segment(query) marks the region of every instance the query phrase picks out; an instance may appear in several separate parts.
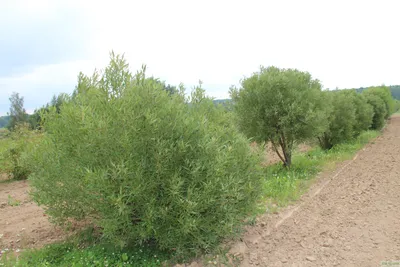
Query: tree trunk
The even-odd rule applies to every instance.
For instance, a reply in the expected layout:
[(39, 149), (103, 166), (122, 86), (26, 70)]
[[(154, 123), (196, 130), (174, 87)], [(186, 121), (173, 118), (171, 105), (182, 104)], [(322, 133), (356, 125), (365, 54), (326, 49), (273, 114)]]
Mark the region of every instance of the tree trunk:
[(285, 137), (283, 133), (282, 133), (279, 139), (279, 142), (284, 156), (284, 160), (283, 163), (286, 168), (290, 168), (292, 161), (292, 143), (288, 144), (288, 140)]
[(277, 146), (273, 140), (270, 140), (272, 144), (275, 151), (280, 159), (283, 163), (285, 166), (285, 161), (286, 161), (284, 156), (281, 155), (277, 147)]
[(321, 148), (325, 149), (323, 150), (328, 150), (332, 148), (334, 146), (331, 143), (330, 139), (329, 138), (326, 134), (325, 132), (322, 137), (318, 137), (318, 138)]
[(292, 162), (292, 158), (291, 151), (287, 150), (288, 151), (284, 152), (285, 158), (284, 166), (289, 169), (290, 169), (290, 167)]

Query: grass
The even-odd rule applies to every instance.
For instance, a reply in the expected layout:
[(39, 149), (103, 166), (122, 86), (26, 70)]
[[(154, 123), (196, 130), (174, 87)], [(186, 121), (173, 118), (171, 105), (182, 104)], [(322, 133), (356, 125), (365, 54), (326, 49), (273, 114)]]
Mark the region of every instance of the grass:
[(21, 202), (21, 201), (15, 199), (10, 195), (8, 195), (8, 200), (7, 202), (9, 206), (19, 206)]
[[(94, 237), (89, 231), (82, 235), (74, 237), (70, 240), (60, 243), (51, 244), (41, 249), (23, 251), (18, 258), (14, 256), (12, 252), (6, 252), (0, 259), (0, 266), (122, 266), (161, 266), (164, 261), (171, 259), (172, 255), (155, 250), (154, 247), (145, 246), (139, 247), (138, 246), (121, 249), (105, 244), (98, 240), (90, 240)], [(334, 167), (336, 163), (352, 158), (356, 152), (373, 139), (380, 134), (376, 131), (367, 131), (352, 141), (338, 145), (328, 151), (324, 151), (317, 147), (305, 153), (294, 154), (292, 166), (290, 170), (283, 168), (280, 163), (264, 168), (265, 175), (263, 207), (265, 206), (265, 199), (270, 205), (270, 212), (274, 212), (280, 207), (285, 206), (298, 199), (307, 189), (317, 174), (323, 170), (329, 169)], [(210, 256), (204, 256), (205, 263), (209, 262), (226, 263), (225, 254), (221, 252), (223, 248), (219, 247), (220, 252), (216, 251)], [(254, 221), (255, 223), (256, 215), (249, 217), (249, 224)], [(265, 207), (261, 210), (265, 213)]]
[(65, 242), (50, 245), (38, 250), (30, 250), (22, 252), (18, 259), (10, 253), (3, 256), (0, 262), (0, 265), (9, 266), (80, 266), (148, 266), (150, 267), (161, 266), (162, 262), (168, 258), (164, 255), (160, 255), (154, 254), (154, 250), (143, 247), (141, 248), (127, 248), (123, 250), (104, 244), (99, 244), (84, 248), (80, 248), (74, 244)]
[(89, 228), (78, 235), (73, 237), (63, 242), (51, 244), (39, 249), (33, 249), (22, 251), (20, 255), (16, 257), (13, 251), (5, 251), (0, 259), (0, 266), (39, 266), (59, 266), (63, 267), (78, 266), (147, 266), (152, 267), (161, 266), (163, 262), (171, 257), (167, 253), (158, 251), (152, 247), (146, 245), (142, 246), (128, 247), (123, 249), (103, 243), (99, 240), (94, 240), (92, 230)]
[(379, 135), (379, 131), (366, 131), (355, 139), (346, 143), (340, 144), (330, 150), (325, 151), (318, 147), (314, 148), (308, 152), (294, 155), (291, 169), (286, 169), (280, 164), (270, 166), (264, 169), (266, 179), (264, 185), (264, 196), (270, 204), (270, 209), (276, 207), (283, 207), (296, 200), (305, 192), (317, 174), (323, 170), (329, 169), (334, 167), (336, 163), (352, 158), (357, 151), (370, 141)]

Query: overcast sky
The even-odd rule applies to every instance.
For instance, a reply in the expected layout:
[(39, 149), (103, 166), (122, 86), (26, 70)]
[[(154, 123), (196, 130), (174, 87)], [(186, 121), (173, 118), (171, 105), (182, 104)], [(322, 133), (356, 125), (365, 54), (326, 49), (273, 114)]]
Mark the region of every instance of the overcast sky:
[(13, 91), (18, 92), (25, 98), (25, 108), (30, 112), (50, 101), (52, 95), (62, 92), (72, 93), (80, 70), (89, 75), (96, 68), (105, 68), (111, 50), (125, 54), (133, 71), (146, 63), (149, 75), (153, 75), (171, 84), (183, 83), (189, 88), (201, 81), (209, 96), (227, 99), (229, 86), (238, 83), (240, 79), (258, 70), (260, 65), (299, 69), (308, 71), (322, 82), (325, 88), (349, 88), (385, 84), (400, 84), (400, 45), (398, 12), (400, 8), (400, 2), (383, 0), (307, 1), (253, 1), (249, 0), (239, 1), (206, 0), (196, 1), (148, 1), (120, 1), (34, 0), (0, 0), (0, 115), (6, 114), (9, 109), (9, 97)]

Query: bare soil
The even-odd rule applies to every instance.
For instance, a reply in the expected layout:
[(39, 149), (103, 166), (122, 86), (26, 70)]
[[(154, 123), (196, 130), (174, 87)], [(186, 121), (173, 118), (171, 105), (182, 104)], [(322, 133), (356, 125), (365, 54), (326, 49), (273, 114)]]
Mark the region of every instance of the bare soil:
[(0, 250), (9, 249), (14, 249), (14, 250), (27, 248), (38, 247), (54, 242), (61, 239), (65, 236), (62, 230), (52, 225), (45, 214), (43, 209), (37, 206), (30, 198), (28, 192), (29, 186), (27, 181), (13, 181), (15, 182), (0, 183)]
[(259, 218), (256, 226), (248, 227), (241, 241), (233, 244), (230, 254), (241, 260), (240, 266), (381, 266), (382, 261), (389, 261), (393, 264), (400, 260), (400, 117), (396, 116), (391, 119), (383, 134), (357, 154), (352, 160), (340, 164), (334, 171), (322, 173), (310, 190), (294, 206), (288, 207), (276, 214), (267, 214)]

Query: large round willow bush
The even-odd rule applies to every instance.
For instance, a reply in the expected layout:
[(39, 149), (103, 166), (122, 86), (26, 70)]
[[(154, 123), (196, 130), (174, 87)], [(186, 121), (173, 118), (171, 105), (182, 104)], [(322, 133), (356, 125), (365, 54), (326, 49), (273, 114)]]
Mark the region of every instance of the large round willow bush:
[(91, 221), (101, 228), (105, 238), (119, 245), (151, 241), (163, 249), (173, 249), (179, 252), (207, 249), (215, 245), (223, 238), (232, 234), (253, 208), (260, 192), (259, 157), (251, 151), (247, 139), (240, 134), (230, 120), (230, 114), (221, 107), (215, 106), (211, 100), (204, 97), (204, 92), (199, 88), (193, 91), (190, 101), (183, 96), (183, 90), (171, 94), (166, 91), (163, 83), (153, 78), (146, 78), (143, 71), (131, 76), (123, 58), (113, 56), (110, 65), (101, 73), (96, 73), (89, 78), (81, 74), (74, 95), (61, 106), (60, 112), (54, 110), (42, 115), (46, 133), (43, 141), (37, 149), (34, 157), (36, 168), (31, 178), (34, 199), (45, 206), (48, 213), (56, 223), (64, 223), (70, 219)]

